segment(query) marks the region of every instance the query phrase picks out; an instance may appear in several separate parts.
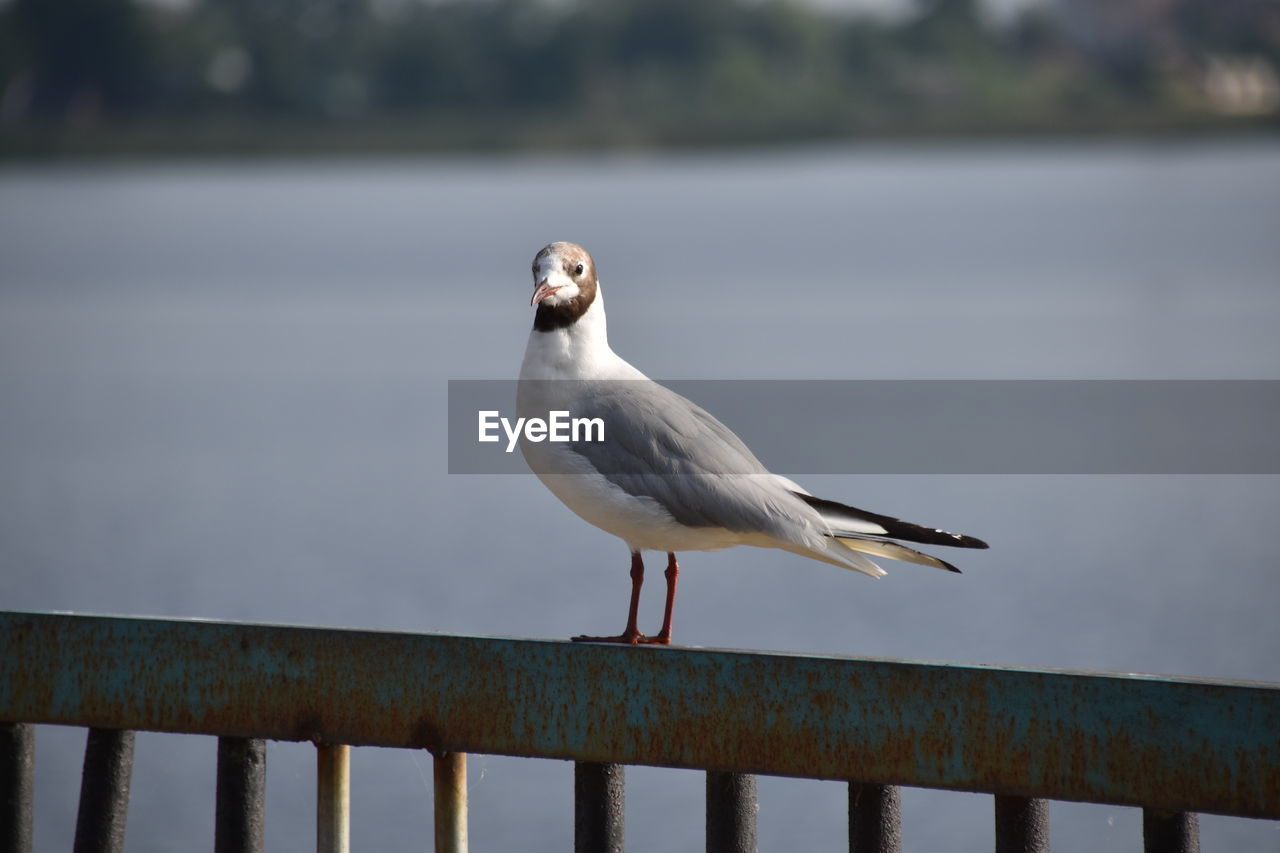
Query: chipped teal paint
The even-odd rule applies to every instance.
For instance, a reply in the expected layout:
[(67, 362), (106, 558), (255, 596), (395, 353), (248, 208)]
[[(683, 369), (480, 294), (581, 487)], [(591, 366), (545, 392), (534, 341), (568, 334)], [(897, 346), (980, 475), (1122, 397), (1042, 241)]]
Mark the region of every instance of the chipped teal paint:
[(675, 648), (656, 648), (202, 622), (0, 612), (0, 720), (490, 753), (853, 780), (1146, 806), (1159, 809), (1280, 818), (1280, 685)]

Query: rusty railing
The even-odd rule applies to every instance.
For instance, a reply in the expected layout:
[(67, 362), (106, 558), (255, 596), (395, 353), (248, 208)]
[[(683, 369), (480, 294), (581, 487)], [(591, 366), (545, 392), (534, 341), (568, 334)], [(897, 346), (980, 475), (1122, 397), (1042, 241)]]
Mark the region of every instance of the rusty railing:
[(1280, 685), (678, 648), (660, 648), (154, 619), (0, 612), (0, 789), (0, 851), (30, 851), (34, 723), (89, 727), (75, 850), (121, 850), (135, 729), (218, 736), (216, 851), (262, 850), (265, 740), (311, 741), (317, 745), (317, 841), (321, 851), (347, 850), (348, 748), (363, 745), (427, 749), (435, 756), (436, 850), (467, 849), (466, 753), (575, 760), (575, 846), (578, 851), (622, 850), (623, 764), (706, 769), (708, 851), (755, 850), (755, 773), (849, 781), (849, 849), (893, 852), (899, 848), (899, 784), (994, 794), (997, 851), (1048, 851), (1047, 799), (1141, 806), (1146, 851), (1198, 850), (1197, 812), (1280, 819)]

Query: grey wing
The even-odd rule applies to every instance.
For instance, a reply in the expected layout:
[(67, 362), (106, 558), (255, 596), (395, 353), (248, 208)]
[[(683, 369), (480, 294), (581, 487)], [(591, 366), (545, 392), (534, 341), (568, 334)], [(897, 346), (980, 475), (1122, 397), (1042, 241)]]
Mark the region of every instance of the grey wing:
[(601, 383), (582, 396), (574, 409), (604, 420), (603, 442), (573, 442), (570, 446), (612, 483), (632, 495), (652, 498), (666, 508), (679, 523), (694, 527), (717, 527), (739, 532), (760, 532), (790, 541), (807, 538), (801, 531), (821, 522), (820, 515), (790, 493), (784, 482), (771, 473), (730, 429), (705, 410), (667, 388), (648, 380)]

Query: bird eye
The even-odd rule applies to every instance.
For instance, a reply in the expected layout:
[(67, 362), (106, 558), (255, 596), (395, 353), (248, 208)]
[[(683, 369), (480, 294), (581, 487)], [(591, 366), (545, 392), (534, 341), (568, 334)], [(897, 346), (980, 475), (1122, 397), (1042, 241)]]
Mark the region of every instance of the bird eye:
[(579, 275), (583, 274), (584, 270), (584, 266), (582, 263), (578, 263), (575, 269), (575, 275)]

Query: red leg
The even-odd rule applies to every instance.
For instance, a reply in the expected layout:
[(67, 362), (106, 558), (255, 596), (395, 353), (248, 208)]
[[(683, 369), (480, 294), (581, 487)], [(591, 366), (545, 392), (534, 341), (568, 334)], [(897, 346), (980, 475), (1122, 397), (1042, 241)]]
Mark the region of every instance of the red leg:
[(581, 635), (571, 638), (575, 642), (607, 642), (633, 644), (648, 642), (648, 638), (638, 631), (638, 611), (640, 596), (644, 575), (644, 568), (640, 552), (632, 552), (630, 576), (632, 581), (632, 590), (627, 625), (623, 633), (619, 635), (606, 637)]
[(666, 645), (670, 643), (672, 630), (672, 621), (677, 579), (679, 575), (679, 568), (675, 553), (668, 552), (668, 564), (664, 574), (667, 584), (667, 590), (663, 622), (660, 632), (654, 637), (647, 639), (649, 643)]

